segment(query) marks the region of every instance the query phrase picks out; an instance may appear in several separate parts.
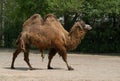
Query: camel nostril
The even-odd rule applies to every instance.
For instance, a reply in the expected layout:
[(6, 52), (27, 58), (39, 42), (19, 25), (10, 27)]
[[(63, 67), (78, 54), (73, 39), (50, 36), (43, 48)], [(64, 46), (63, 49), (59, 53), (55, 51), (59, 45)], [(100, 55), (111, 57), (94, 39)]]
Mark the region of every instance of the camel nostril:
[(91, 30), (92, 28), (90, 25), (86, 24), (86, 26), (84, 28), (88, 30)]

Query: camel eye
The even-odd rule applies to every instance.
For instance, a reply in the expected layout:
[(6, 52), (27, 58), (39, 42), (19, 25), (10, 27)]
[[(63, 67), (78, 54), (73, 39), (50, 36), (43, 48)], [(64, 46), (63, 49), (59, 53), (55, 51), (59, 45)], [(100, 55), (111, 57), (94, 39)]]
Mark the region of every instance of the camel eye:
[(78, 28), (81, 30), (84, 28), (79, 24)]

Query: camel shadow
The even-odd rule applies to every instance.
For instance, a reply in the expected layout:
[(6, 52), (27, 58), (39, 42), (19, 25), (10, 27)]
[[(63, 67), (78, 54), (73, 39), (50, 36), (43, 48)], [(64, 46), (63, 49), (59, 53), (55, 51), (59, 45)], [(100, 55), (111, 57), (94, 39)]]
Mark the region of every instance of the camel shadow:
[(65, 68), (56, 68), (58, 67), (51, 69), (46, 69), (49, 70), (63, 70)]
[(17, 70), (26, 71), (30, 70), (30, 71), (39, 70), (52, 70), (50, 71), (55, 70), (63, 70), (65, 68), (55, 68), (51, 69), (43, 68), (45, 69), (41, 68), (34, 68), (31, 70), (29, 68), (25, 67), (17, 67), (14, 69), (9, 68), (11, 67), (4, 67), (4, 69)]
[[(30, 68), (24, 67), (17, 67), (14, 69), (9, 68), (11, 67), (4, 67), (4, 69), (17, 70), (28, 71), (28, 70), (33, 71), (29, 69)], [(33, 68), (33, 70), (43, 70), (45, 69), (39, 68)]]

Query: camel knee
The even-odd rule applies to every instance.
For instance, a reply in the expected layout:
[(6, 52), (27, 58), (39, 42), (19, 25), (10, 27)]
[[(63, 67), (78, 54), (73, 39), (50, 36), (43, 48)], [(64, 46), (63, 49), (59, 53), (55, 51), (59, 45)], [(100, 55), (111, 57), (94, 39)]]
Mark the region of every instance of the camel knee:
[(28, 58), (24, 58), (24, 61), (28, 62), (30, 60)]
[(29, 60), (28, 56), (26, 56), (28, 57), (24, 56), (24, 61), (29, 62)]
[(55, 55), (56, 54), (49, 54), (48, 59), (52, 59)]
[(13, 58), (14, 60), (17, 56), (17, 54), (13, 54)]
[(20, 52), (20, 50), (16, 50), (13, 54), (13, 59), (15, 59), (18, 55)]

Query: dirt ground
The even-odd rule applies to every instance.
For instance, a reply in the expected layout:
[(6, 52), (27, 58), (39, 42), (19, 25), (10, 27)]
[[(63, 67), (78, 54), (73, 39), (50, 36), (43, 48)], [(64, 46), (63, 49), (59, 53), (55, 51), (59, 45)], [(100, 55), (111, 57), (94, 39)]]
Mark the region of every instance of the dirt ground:
[(15, 70), (11, 70), (10, 67), (12, 56), (12, 54), (14, 50), (15, 49), (11, 50), (5, 49), (0, 49), (0, 81), (120, 81), (120, 57), (116, 56), (106, 56), (98, 55), (80, 54), (68, 54), (68, 60), (70, 64), (75, 70), (71, 71), (68, 71), (66, 66), (64, 62), (63, 63), (62, 58), (57, 55), (55, 56), (52, 62), (52, 66), (56, 69), (51, 70), (47, 70), (46, 65), (47, 67), (48, 58), (47, 60), (47, 55), (46, 53), (45, 58), (43, 62), (42, 61), (40, 54), (37, 53), (39, 52), (34, 52), (30, 53), (30, 61), (33, 67), (37, 69), (35, 70), (29, 70), (27, 65), (24, 61), (23, 58), (23, 54), (21, 53), (16, 60), (15, 65), (16, 69)]

